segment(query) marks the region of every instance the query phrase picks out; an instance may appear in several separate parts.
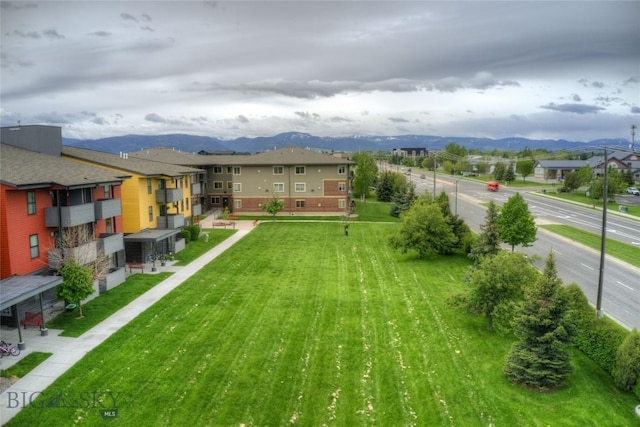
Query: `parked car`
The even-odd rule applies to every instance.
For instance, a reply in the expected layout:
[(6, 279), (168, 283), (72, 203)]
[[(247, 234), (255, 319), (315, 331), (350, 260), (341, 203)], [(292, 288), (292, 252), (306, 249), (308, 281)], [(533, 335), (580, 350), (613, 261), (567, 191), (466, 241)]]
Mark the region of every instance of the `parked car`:
[(627, 193), (630, 194), (637, 195), (635, 196), (640, 196), (640, 192), (637, 188), (633, 187), (628, 187), (627, 189)]

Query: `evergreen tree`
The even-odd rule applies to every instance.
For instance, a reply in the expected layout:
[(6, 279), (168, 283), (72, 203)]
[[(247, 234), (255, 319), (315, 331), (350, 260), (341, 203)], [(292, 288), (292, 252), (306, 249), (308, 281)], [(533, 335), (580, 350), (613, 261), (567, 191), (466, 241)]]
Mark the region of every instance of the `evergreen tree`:
[(543, 274), (535, 284), (525, 292), (525, 299), (513, 323), (514, 331), (519, 340), (512, 347), (506, 361), (505, 374), (511, 382), (534, 388), (547, 389), (559, 387), (565, 382), (567, 375), (571, 372), (570, 355), (568, 348), (573, 332), (569, 318), (569, 301), (568, 294), (562, 286), (562, 281), (558, 278), (553, 253), (549, 254)]
[(502, 241), (511, 245), (513, 252), (516, 245), (520, 245), (527, 247), (536, 240), (536, 234), (537, 230), (534, 218), (528, 210), (528, 205), (520, 193), (516, 193), (508, 199), (508, 200), (503, 206), (497, 219), (497, 227), (498, 233)]
[(401, 214), (409, 209), (412, 205), (416, 197), (415, 194), (415, 190), (413, 185), (405, 185), (402, 189), (398, 191), (393, 194), (392, 199), (393, 204), (391, 207), (390, 214), (395, 217), (400, 217)]
[(507, 183), (509, 183), (515, 181), (516, 176), (515, 175), (513, 163), (510, 163), (505, 172), (504, 179)]
[(479, 225), (482, 231), (481, 233), (474, 243), (468, 256), (477, 264), (480, 260), (482, 258), (498, 254), (500, 250), (500, 240), (497, 227), (498, 210), (495, 202), (491, 200), (488, 207), (484, 225)]
[(640, 333), (634, 328), (620, 346), (617, 352), (615, 366), (612, 372), (613, 377), (619, 388), (625, 391), (632, 391), (640, 382)]
[(393, 192), (393, 182), (391, 172), (383, 172), (380, 177), (378, 184), (376, 188), (376, 200), (383, 202), (390, 202), (392, 198)]
[(503, 181), (506, 173), (506, 168), (504, 163), (502, 162), (497, 162), (494, 167), (493, 175), (495, 180), (498, 181)]

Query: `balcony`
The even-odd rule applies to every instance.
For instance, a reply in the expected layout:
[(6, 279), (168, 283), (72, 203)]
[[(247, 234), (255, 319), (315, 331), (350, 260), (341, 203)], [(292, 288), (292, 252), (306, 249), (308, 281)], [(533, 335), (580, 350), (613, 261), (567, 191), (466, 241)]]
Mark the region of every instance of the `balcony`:
[(48, 264), (50, 269), (58, 269), (62, 266), (62, 262), (64, 258), (73, 258), (81, 265), (89, 264), (97, 259), (98, 249), (98, 241), (94, 240), (82, 245), (72, 248), (64, 249), (64, 257), (61, 254), (62, 249), (52, 249), (48, 251)]
[(124, 250), (124, 238), (122, 233), (103, 233), (98, 240), (98, 250), (102, 250), (105, 255), (108, 255)]
[(111, 269), (109, 273), (103, 278), (99, 280), (99, 290), (101, 294), (107, 291), (112, 289), (125, 281), (126, 277), (125, 273), (126, 269), (122, 267), (116, 268)]
[(162, 204), (163, 203), (175, 203), (181, 201), (183, 198), (183, 190), (180, 188), (175, 188), (173, 189), (162, 189), (156, 190), (155, 196), (156, 198), (156, 203)]
[(202, 213), (202, 205), (198, 204), (192, 206), (192, 215), (194, 216), (201, 215)]
[(194, 183), (192, 184), (191, 185), (191, 192), (192, 196), (194, 195), (198, 195), (202, 193), (202, 187), (201, 183)]
[(96, 218), (95, 213), (95, 203), (87, 203), (73, 206), (50, 207), (45, 209), (45, 219), (46, 227), (71, 227), (92, 222), (94, 222)]
[(157, 228), (162, 229), (174, 229), (184, 227), (185, 223), (183, 214), (173, 214), (175, 215), (159, 216), (157, 219)]
[(98, 220), (122, 215), (121, 203), (121, 199), (106, 199), (94, 202), (95, 208), (95, 219)]

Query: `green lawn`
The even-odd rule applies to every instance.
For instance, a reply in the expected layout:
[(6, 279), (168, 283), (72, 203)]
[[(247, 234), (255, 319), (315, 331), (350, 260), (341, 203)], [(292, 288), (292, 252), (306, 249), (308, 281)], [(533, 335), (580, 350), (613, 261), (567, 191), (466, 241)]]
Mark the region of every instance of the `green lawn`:
[(24, 376), (49, 357), (53, 354), (52, 353), (36, 352), (32, 352), (27, 355), (21, 360), (9, 368), (4, 370), (0, 370), (0, 377), (10, 378), (14, 377), (21, 378)]
[[(540, 227), (548, 230), (599, 251), (601, 246), (601, 236), (597, 234), (588, 232), (566, 225), (541, 225)], [(640, 267), (640, 248), (608, 238), (606, 240), (606, 253), (609, 255), (635, 266)]]
[[(553, 193), (552, 196), (566, 200), (573, 201), (602, 208), (603, 204), (601, 200), (594, 200), (584, 194), (584, 192), (576, 192), (572, 193)], [(627, 214), (635, 216), (640, 218), (640, 205), (624, 205), (627, 209)], [(620, 211), (620, 204), (612, 202), (609, 202), (607, 206), (609, 211)]]
[[(133, 426), (218, 425), (231, 426), (331, 425), (512, 426), (604, 426), (639, 425), (633, 409), (637, 403), (631, 394), (619, 393), (608, 376), (578, 352), (573, 356), (574, 370), (566, 387), (555, 392), (543, 393), (510, 385), (501, 372), (512, 339), (487, 332), (484, 318), (471, 316), (448, 305), (448, 299), (463, 289), (462, 280), (469, 263), (465, 256), (421, 259), (388, 251), (384, 238), (397, 225), (353, 223), (347, 238), (340, 223), (264, 223), (195, 275), (87, 355), (43, 393), (36, 405), (55, 397), (67, 402), (82, 393), (111, 392), (118, 397), (115, 405), (105, 397), (103, 405), (119, 409), (116, 425)], [(13, 426), (105, 425), (97, 407), (46, 408), (27, 407), (7, 424)]]
[(71, 312), (63, 312), (47, 323), (47, 327), (53, 329), (63, 329), (61, 336), (78, 337), (148, 290), (171, 275), (171, 273), (160, 273), (158, 274), (136, 274), (129, 276), (125, 282), (90, 301), (82, 306), (84, 317), (78, 318), (79, 313), (78, 309)]
[(188, 242), (183, 250), (174, 255), (176, 261), (175, 265), (180, 266), (186, 265), (223, 241), (236, 232), (236, 230), (228, 229), (202, 229), (201, 233), (198, 240)]

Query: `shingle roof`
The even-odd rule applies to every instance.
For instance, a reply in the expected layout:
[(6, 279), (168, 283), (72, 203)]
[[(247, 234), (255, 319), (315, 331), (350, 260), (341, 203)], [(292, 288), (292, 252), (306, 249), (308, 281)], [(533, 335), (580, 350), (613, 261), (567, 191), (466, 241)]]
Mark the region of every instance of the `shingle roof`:
[(203, 172), (201, 169), (149, 160), (132, 157), (122, 157), (115, 154), (91, 150), (68, 146), (63, 146), (62, 151), (63, 155), (72, 158), (82, 159), (90, 162), (141, 175), (148, 176), (160, 176), (177, 177), (194, 173)]
[(236, 165), (333, 165), (356, 164), (353, 161), (313, 151), (295, 146), (290, 146), (279, 149), (245, 157), (233, 156), (238, 157), (233, 164)]
[(228, 165), (235, 164), (239, 157), (242, 158), (247, 157), (247, 155), (202, 155), (193, 153), (189, 153), (164, 147), (152, 148), (128, 153), (129, 158), (136, 158), (150, 160), (177, 165), (196, 166), (223, 165)]
[(106, 170), (98, 167), (80, 164), (59, 156), (49, 155), (4, 144), (0, 144), (0, 181), (5, 184), (17, 187), (39, 187), (57, 185), (70, 188), (92, 186), (97, 184), (121, 182), (131, 175)]
[(588, 164), (586, 160), (541, 160), (536, 163), (545, 168), (579, 168)]

